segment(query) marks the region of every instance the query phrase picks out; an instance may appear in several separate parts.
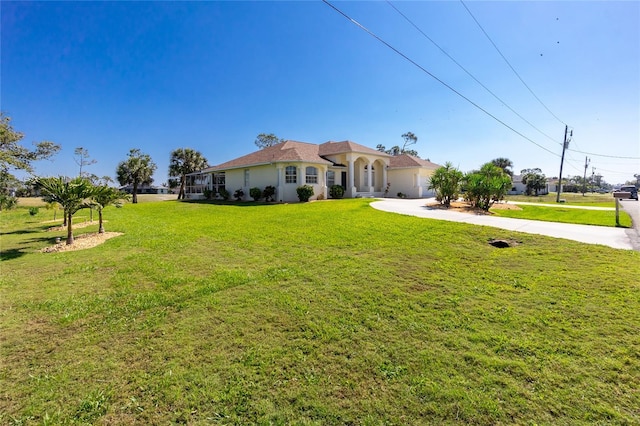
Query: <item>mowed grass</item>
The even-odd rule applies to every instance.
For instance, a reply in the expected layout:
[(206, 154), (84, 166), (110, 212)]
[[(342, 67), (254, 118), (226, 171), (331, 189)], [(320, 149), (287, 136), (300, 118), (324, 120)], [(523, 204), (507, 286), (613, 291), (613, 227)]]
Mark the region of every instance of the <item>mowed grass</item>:
[[(611, 193), (600, 194), (598, 193), (586, 193), (584, 196), (580, 193), (567, 193), (563, 192), (560, 197), (566, 204), (575, 205), (581, 205), (605, 207), (615, 207), (615, 200)], [(504, 198), (508, 201), (537, 202), (537, 203), (556, 204), (557, 193), (553, 192), (548, 194), (536, 196), (518, 195), (508, 195)]]
[[(637, 424), (640, 420), (640, 253), (481, 227), (389, 214), (371, 209), (368, 200), (343, 200), (289, 205), (223, 205), (173, 202), (140, 204), (106, 209), (107, 230), (126, 233), (90, 250), (49, 254), (34, 252), (52, 242), (39, 215), (31, 218), (26, 209), (0, 213), (3, 257), (0, 290), (0, 424), (401, 424)], [(489, 238), (512, 238), (521, 244), (501, 250), (487, 244)]]
[[(137, 194), (138, 202), (142, 203), (164, 201), (169, 201), (178, 199), (176, 194)], [(45, 208), (46, 204), (41, 197), (18, 197), (18, 207), (34, 207)]]
[[(571, 208), (538, 206), (534, 205), (519, 205), (520, 210), (491, 209), (492, 213), (497, 216), (514, 218), (566, 223), (576, 224), (606, 226), (616, 226), (616, 211), (594, 210)], [(628, 213), (620, 209), (619, 214), (619, 222), (621, 227), (631, 227), (632, 223), (631, 218)]]

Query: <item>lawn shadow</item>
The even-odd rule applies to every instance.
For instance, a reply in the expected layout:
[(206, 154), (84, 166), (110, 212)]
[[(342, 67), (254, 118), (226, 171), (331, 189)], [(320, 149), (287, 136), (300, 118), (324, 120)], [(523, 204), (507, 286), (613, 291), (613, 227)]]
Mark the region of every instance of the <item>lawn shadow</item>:
[[(11, 260), (22, 256), (26, 254), (34, 252), (39, 248), (31, 246), (34, 244), (41, 243), (47, 243), (48, 245), (52, 245), (56, 244), (59, 237), (49, 236), (51, 237), (38, 237), (26, 239), (20, 242), (19, 245), (23, 247), (19, 248), (12, 248), (0, 251), (0, 261)], [(27, 251), (23, 251), (26, 247)]]
[(41, 230), (33, 229), (19, 229), (21, 230), (17, 230), (9, 232), (1, 232), (0, 235), (20, 235), (27, 234), (43, 232)]
[(11, 260), (22, 256), (27, 253), (22, 252), (20, 249), (9, 249), (4, 251), (0, 251), (0, 261), (2, 261)]
[(0, 235), (20, 235), (36, 233), (44, 232), (49, 230), (53, 226), (49, 225), (40, 225), (42, 226), (37, 226), (32, 228), (26, 229), (19, 229), (14, 231), (6, 232), (0, 232)]

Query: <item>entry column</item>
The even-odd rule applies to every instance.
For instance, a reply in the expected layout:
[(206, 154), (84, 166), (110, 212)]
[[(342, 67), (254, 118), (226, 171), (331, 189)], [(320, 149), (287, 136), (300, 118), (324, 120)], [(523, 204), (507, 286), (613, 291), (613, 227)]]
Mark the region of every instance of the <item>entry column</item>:
[(354, 185), (354, 163), (353, 159), (349, 158), (348, 161), (348, 178), (347, 197), (350, 198), (354, 198), (356, 193), (356, 189)]

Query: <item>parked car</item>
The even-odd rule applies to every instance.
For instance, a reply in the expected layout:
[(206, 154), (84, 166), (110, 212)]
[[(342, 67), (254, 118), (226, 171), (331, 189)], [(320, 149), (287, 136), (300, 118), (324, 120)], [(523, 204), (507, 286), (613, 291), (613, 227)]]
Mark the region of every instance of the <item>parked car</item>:
[(631, 185), (626, 185), (628, 186), (622, 186), (619, 191), (624, 192), (629, 192), (630, 194), (629, 199), (633, 199), (637, 201), (638, 199), (638, 190), (635, 186)]

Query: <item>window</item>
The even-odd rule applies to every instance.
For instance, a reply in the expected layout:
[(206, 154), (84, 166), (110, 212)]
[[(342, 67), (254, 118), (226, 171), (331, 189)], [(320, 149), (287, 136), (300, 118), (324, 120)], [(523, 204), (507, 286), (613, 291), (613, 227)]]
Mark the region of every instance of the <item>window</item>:
[[(371, 186), (369, 185), (373, 184), (368, 181), (368, 165), (365, 165), (364, 170), (364, 185), (367, 186)], [(373, 182), (375, 182), (375, 169), (372, 165), (371, 170), (372, 183)]]
[(317, 184), (318, 182), (318, 173), (317, 168), (313, 167), (307, 167), (306, 170), (306, 183), (309, 184)]
[(295, 166), (287, 166), (285, 170), (285, 183), (297, 183), (297, 170)]
[(249, 169), (245, 169), (244, 172), (244, 185), (245, 187), (249, 187), (250, 185), (250, 171)]
[(221, 172), (214, 175), (214, 187), (216, 190), (216, 192), (220, 192), (220, 191), (225, 189), (225, 180), (226, 182), (225, 172)]
[(327, 185), (329, 188), (334, 185), (335, 185), (335, 171), (327, 171), (327, 178), (326, 176), (327, 181)]

